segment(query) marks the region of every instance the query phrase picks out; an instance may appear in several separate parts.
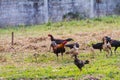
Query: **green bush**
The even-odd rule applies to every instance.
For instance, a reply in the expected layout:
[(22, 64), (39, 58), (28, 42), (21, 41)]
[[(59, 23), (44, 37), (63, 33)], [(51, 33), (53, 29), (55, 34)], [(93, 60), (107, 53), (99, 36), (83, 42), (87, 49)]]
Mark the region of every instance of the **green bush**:
[(116, 14), (120, 15), (120, 4), (119, 2), (116, 6), (115, 11)]
[(63, 19), (68, 20), (68, 21), (71, 20), (79, 20), (83, 19), (83, 18), (79, 12), (74, 12), (76, 13), (70, 12), (68, 13), (64, 15), (63, 14)]

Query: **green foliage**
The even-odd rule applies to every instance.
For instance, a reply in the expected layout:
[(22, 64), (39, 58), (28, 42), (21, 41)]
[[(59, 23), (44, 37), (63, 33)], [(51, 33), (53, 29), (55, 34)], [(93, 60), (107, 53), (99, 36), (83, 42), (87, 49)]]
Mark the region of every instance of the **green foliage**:
[(116, 14), (120, 15), (120, 4), (119, 2), (116, 6), (115, 10)]
[[(84, 78), (88, 75), (90, 75), (99, 79), (107, 79), (109, 80), (114, 79), (116, 80), (120, 78), (119, 76), (120, 74), (119, 68), (118, 66), (120, 65), (119, 62), (120, 54), (111, 56), (109, 58), (105, 58), (105, 53), (103, 52), (101, 53), (95, 53), (100, 55), (93, 55), (96, 57), (92, 58), (90, 56), (91, 53), (84, 54), (86, 53), (81, 53), (78, 57), (80, 58), (78, 59), (84, 60), (88, 59), (90, 60), (90, 64), (84, 65), (86, 66), (82, 68), (84, 69), (80, 72), (78, 68), (74, 65), (73, 60), (70, 56), (68, 58), (68, 55), (64, 55), (64, 59), (62, 61), (62, 59), (59, 55), (59, 60), (57, 61), (54, 54), (52, 53), (48, 53), (47, 55), (41, 54), (39, 57), (40, 60), (37, 62), (39, 63), (33, 62), (33, 58), (31, 57), (27, 57), (24, 59), (25, 61), (24, 65), (22, 64), (23, 66), (20, 65), (22, 63), (17, 63), (19, 64), (19, 67), (18, 67), (14, 64), (8, 64), (4, 66), (0, 66), (1, 70), (2, 68), (0, 75), (1, 76), (8, 79), (18, 79), (23, 78), (36, 79), (34, 78), (41, 79), (67, 79), (71, 78), (76, 79)], [(27, 58), (28, 61), (26, 61)], [(31, 60), (29, 59), (31, 58)]]
[(64, 15), (63, 14), (63, 19), (65, 19), (69, 21), (70, 20), (79, 20), (84, 19), (80, 14), (79, 12), (74, 12), (76, 13), (70, 12), (68, 13)]
[(46, 25), (47, 26), (51, 26), (53, 24), (49, 21)]

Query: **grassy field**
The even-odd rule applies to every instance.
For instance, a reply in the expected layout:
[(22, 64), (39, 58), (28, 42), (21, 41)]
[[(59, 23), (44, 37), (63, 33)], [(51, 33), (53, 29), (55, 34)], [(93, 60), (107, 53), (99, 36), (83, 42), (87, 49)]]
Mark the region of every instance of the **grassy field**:
[[(107, 35), (114, 39), (120, 40), (120, 16), (109, 16), (111, 17), (106, 17), (100, 18), (83, 20), (79, 21), (75, 21), (75, 20), (67, 22), (66, 21), (62, 22), (54, 23), (49, 22), (49, 23), (41, 25), (29, 26), (25, 26), (21, 25), (18, 27), (12, 27), (1, 29), (0, 30), (0, 79), (42, 79), (42, 80), (46, 79), (51, 80), (49, 79), (66, 80), (88, 80), (92, 79), (109, 80), (119, 80), (120, 78), (120, 49), (117, 50), (117, 55), (113, 54), (113, 55), (106, 58), (106, 52), (104, 52), (100, 53), (99, 50), (95, 50), (95, 53), (93, 53), (87, 48), (86, 47), (92, 43), (101, 42), (102, 37)], [(69, 37), (74, 38), (74, 42), (78, 42), (80, 45), (79, 55), (79, 59), (84, 60), (88, 59), (91, 63), (84, 66), (82, 71), (78, 71), (80, 70), (74, 65), (73, 60), (70, 55), (64, 54), (64, 56), (63, 61), (61, 56), (59, 56), (58, 62), (56, 56), (56, 55), (49, 51), (50, 40), (47, 35), (51, 34), (57, 38), (62, 38), (64, 39)], [(12, 47), (11, 42), (11, 32), (14, 32), (14, 44)], [(37, 62), (33, 55), (35, 53), (39, 54)]]

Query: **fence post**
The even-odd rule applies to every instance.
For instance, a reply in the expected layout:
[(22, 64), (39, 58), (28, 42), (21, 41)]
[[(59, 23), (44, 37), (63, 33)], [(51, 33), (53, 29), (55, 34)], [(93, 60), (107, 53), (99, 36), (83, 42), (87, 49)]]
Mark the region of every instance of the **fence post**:
[(14, 45), (14, 32), (12, 32), (12, 37), (11, 44)]

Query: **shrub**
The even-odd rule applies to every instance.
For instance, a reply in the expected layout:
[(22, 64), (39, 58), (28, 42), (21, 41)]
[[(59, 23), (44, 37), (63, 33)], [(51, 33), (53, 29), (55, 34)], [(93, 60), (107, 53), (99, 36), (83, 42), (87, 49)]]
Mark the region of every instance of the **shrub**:
[(76, 13), (70, 12), (68, 13), (64, 15), (63, 14), (63, 19), (68, 20), (79, 20), (83, 19), (83, 18), (79, 12), (74, 12)]
[(119, 2), (116, 6), (115, 11), (116, 14), (120, 15), (120, 4)]

